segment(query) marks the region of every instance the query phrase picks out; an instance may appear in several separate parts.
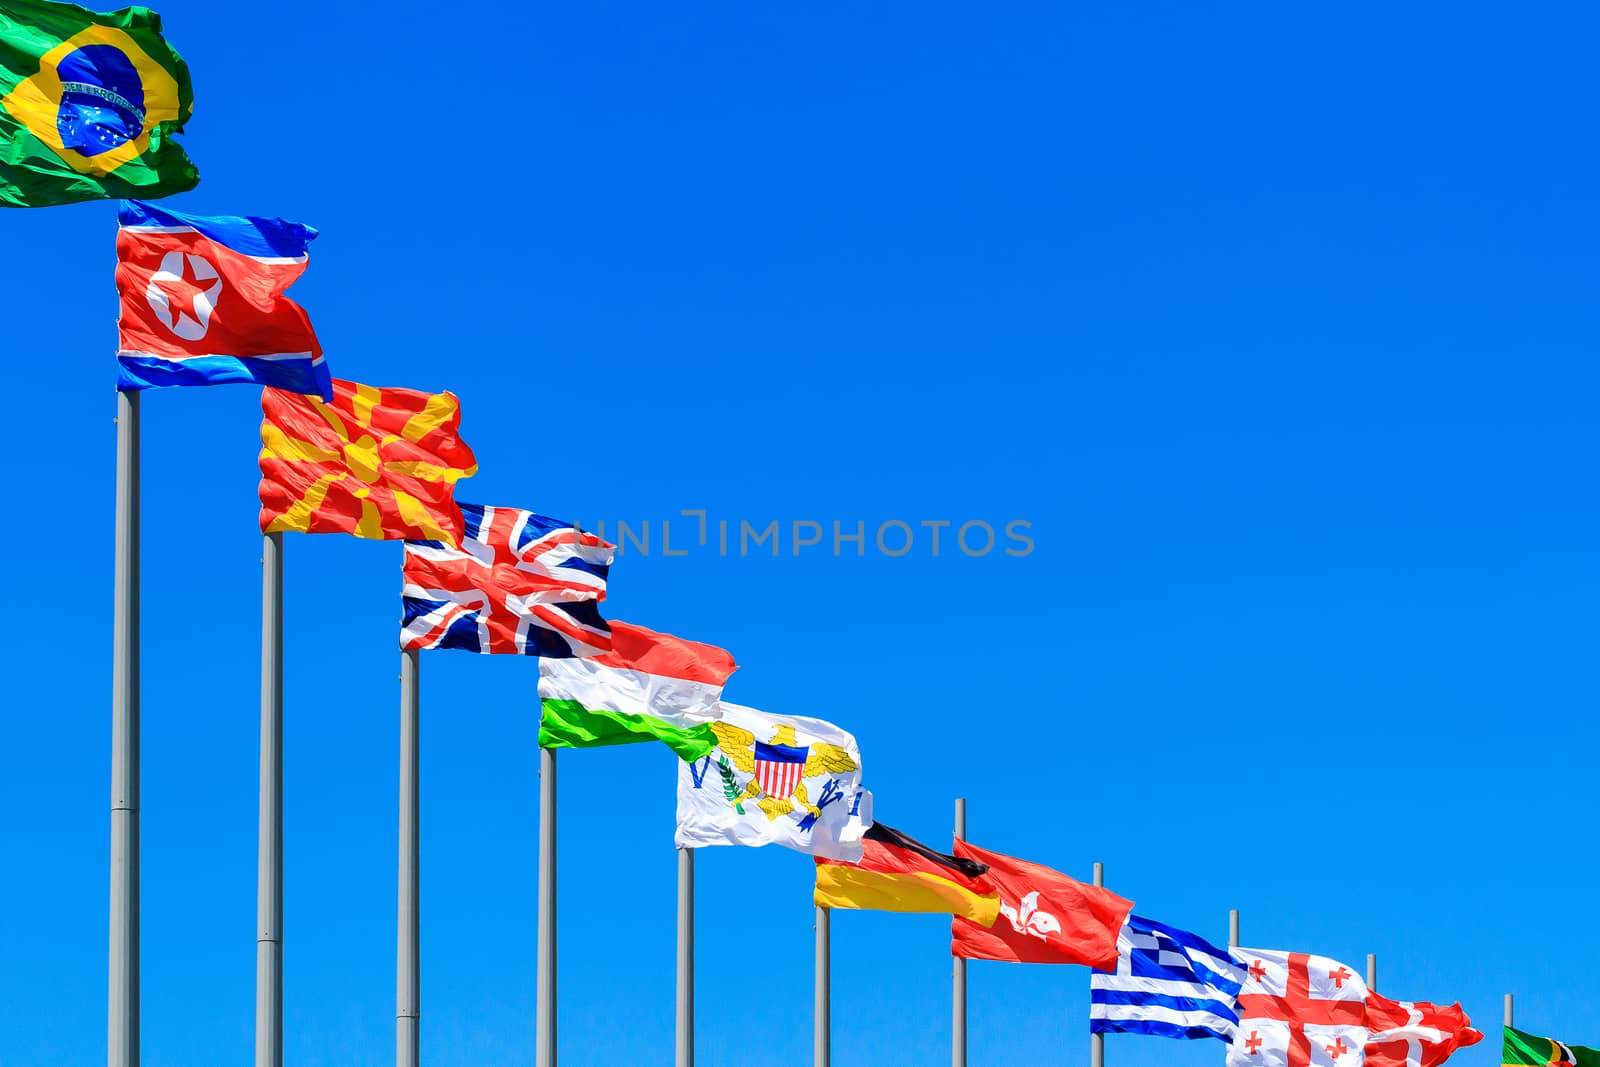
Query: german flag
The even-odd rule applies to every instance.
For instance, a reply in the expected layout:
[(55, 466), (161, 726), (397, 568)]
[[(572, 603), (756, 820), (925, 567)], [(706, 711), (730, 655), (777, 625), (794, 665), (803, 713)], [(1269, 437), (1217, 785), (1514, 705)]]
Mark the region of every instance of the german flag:
[(949, 914), (963, 917), (990, 928), (999, 916), (999, 892), (984, 876), (989, 868), (983, 863), (941, 853), (881, 823), (875, 823), (863, 836), (863, 858), (856, 864), (817, 857), (814, 900), (819, 907)]

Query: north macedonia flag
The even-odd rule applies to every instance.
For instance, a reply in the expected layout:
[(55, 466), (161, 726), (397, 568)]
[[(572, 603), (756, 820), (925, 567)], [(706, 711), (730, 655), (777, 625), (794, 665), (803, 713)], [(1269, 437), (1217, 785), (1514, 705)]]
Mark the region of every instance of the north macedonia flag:
[(449, 392), (434, 394), (394, 388), (383, 389), (335, 379), (333, 402), (271, 388), (263, 390), (262, 450), (259, 457), (262, 532), (346, 533), (365, 538), (436, 540), (457, 546), (464, 532), (462, 515), (452, 496), (455, 482), (476, 472), (475, 456), (459, 436), (459, 401)]

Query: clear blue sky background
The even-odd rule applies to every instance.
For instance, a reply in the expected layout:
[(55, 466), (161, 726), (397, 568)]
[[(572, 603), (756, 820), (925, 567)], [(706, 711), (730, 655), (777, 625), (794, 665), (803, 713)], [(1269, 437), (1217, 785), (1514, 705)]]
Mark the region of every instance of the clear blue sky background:
[[(881, 818), (934, 844), (948, 840), (953, 796), (968, 796), (973, 839), (1086, 877), (1096, 859), (1142, 913), (1223, 940), (1229, 907), (1242, 908), (1247, 943), (1378, 961), (1386, 993), (1463, 1003), (1491, 1035), (1511, 989), (1524, 1027), (1600, 1046), (1594, 883), (1597, 539), (1595, 13), (1588, 5), (1363, 5), (1311, 12), (1263, 4), (765, 6), (761, 5), (222, 5), (173, 0), (163, 14), (193, 69), (197, 108), (187, 140), (204, 182), (171, 206), (194, 212), (279, 214), (323, 229), (297, 296), (312, 313), (336, 375), (457, 393), (482, 471), (459, 495), (586, 521), (651, 520), (657, 545), (614, 566), (611, 615), (730, 647), (743, 665), (727, 692), (740, 703), (831, 718), (857, 734)], [(0, 1065), (96, 1065), (104, 1059), (114, 378), (113, 205), (0, 215), (11, 485), (0, 501), (13, 564), (0, 749)], [(255, 390), (236, 387), (148, 395), (144, 410), (144, 1061), (154, 1067), (248, 1064), (253, 1026), (259, 611)], [(287, 550), (286, 1063), (384, 1065), (393, 1058), (399, 545), (292, 536)], [(423, 1057), (431, 1065), (530, 1065), (534, 1040), (535, 664), (444, 651), (423, 666)], [(561, 777), (561, 1048), (567, 1064), (669, 1064), (673, 1014), (673, 764), (664, 750), (641, 746), (567, 755)], [(810, 1056), (811, 861), (787, 851), (720, 849), (699, 859), (699, 1050), (702, 1063), (791, 1066)], [(839, 1065), (944, 1063), (950, 1026), (947, 926), (937, 918), (858, 913), (835, 917), (834, 1049)], [(685, 507), (737, 522), (1030, 521), (1030, 556), (831, 553), (661, 556), (658, 527)], [(979, 963), (970, 975), (973, 1064), (1087, 1062), (1087, 973)], [(1111, 1037), (1115, 1067), (1220, 1064), (1221, 1044)], [(1455, 1062), (1497, 1063), (1494, 1037)]]

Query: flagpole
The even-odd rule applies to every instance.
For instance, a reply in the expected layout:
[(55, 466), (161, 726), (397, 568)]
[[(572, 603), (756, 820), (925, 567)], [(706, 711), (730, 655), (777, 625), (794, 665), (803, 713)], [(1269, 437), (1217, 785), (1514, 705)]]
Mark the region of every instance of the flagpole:
[[(952, 1067), (967, 1067), (967, 990), (966, 959), (952, 953), (953, 983), (952, 1026)], [(955, 815), (954, 836), (956, 840), (965, 840), (966, 818), (965, 798), (956, 798), (955, 803)]]
[(419, 943), (419, 743), (420, 665), (418, 649), (405, 649), (401, 654), (398, 883), (396, 1067), (419, 1067), (420, 970)]
[(1233, 949), (1240, 948), (1240, 910), (1232, 909), (1229, 914), (1229, 935), (1228, 948)]
[(258, 921), (255, 1067), (282, 1067), (282, 717), (283, 545), (281, 531), (264, 535), (262, 563), (263, 567), (259, 799), (258, 822)]
[(557, 1034), (556, 1025), (556, 757), (554, 749), (540, 747), (540, 800), (537, 929), (536, 1026), (536, 1067), (556, 1067)]
[(1507, 992), (1504, 996), (1504, 1026), (1509, 1028), (1514, 1026), (1513, 1017), (1513, 994)]
[(693, 1067), (694, 1057), (694, 849), (685, 847), (678, 849), (677, 991), (676, 1067)]
[(140, 923), (139, 802), (140, 798), (139, 573), (139, 392), (118, 390), (115, 498), (110, 888), (109, 901), (108, 1067), (138, 1067), (140, 1052)]
[(831, 913), (829, 908), (818, 906), (816, 910), (815, 941), (814, 1043), (814, 1067), (829, 1067), (831, 1055), (830, 1006), (831, 978), (830, 943), (830, 931)]
[[(1091, 1033), (1090, 1067), (1104, 1067), (1104, 1034), (1098, 1033)], [(1104, 865), (1100, 862), (1095, 862), (1093, 868), (1093, 885), (1097, 887), (1104, 887)]]
[(1377, 992), (1377, 974), (1376, 955), (1372, 953), (1368, 953), (1366, 959), (1366, 984), (1369, 991)]

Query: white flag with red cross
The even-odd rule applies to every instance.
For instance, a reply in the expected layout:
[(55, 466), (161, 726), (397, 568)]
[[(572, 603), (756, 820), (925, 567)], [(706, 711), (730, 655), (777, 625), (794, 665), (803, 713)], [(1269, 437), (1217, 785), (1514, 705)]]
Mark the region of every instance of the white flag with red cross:
[(1434, 1067), (1443, 1063), (1457, 1049), (1477, 1044), (1484, 1036), (1470, 1025), (1470, 1021), (1459, 1003), (1445, 1007), (1426, 1002), (1396, 1002), (1369, 992), (1368, 1003), (1368, 1036), (1366, 1048), (1366, 1067)]
[(1226, 1060), (1230, 1067), (1437, 1067), (1456, 1050), (1482, 1039), (1459, 1006), (1444, 1009), (1432, 1004), (1394, 1002), (1371, 991), (1354, 969), (1329, 958), (1275, 950), (1233, 949), (1232, 954), (1245, 973), (1238, 1000), (1239, 1026)]

